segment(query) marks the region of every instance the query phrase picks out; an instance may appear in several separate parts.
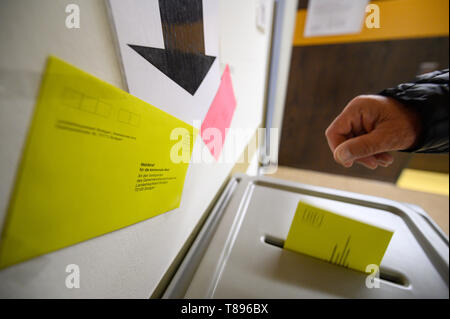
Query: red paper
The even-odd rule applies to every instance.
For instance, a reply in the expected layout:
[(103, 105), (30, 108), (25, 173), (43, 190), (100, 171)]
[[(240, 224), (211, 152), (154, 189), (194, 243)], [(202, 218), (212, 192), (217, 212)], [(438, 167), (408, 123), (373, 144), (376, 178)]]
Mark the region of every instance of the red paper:
[[(227, 65), (221, 78), (221, 82), (215, 97), (201, 126), (201, 135), (203, 140), (216, 160), (219, 158), (224, 144), (227, 131), (226, 129), (229, 128), (236, 106), (236, 101), (232, 85), (229, 66)], [(211, 128), (218, 130), (207, 130)]]

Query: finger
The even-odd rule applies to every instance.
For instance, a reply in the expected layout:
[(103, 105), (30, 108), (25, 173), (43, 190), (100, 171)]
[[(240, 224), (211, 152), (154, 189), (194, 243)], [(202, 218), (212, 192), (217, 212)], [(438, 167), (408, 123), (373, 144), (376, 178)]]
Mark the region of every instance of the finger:
[(345, 135), (336, 134), (332, 132), (330, 135), (326, 135), (327, 139), (328, 145), (332, 153), (334, 153), (334, 151), (338, 145), (342, 144), (344, 142), (349, 138)]
[(348, 139), (348, 134), (342, 133), (340, 133), (344, 131), (341, 127), (340, 129), (335, 125), (333, 125), (334, 121), (327, 129), (325, 133), (329, 147), (332, 153), (334, 152), (336, 147)]
[(326, 130), (325, 133), (330, 150), (334, 153), (336, 147), (346, 141), (352, 133), (353, 129), (352, 120), (352, 112), (347, 109), (343, 109), (345, 110), (337, 117), (335, 119), (329, 126)]
[(394, 159), (392, 155), (386, 152), (384, 152), (382, 153), (376, 154), (375, 157), (379, 165), (384, 166), (382, 167), (387, 167), (393, 163)]
[(355, 160), (355, 162), (373, 170), (377, 168), (378, 166), (387, 167), (391, 165), (394, 159), (393, 158), (389, 153), (384, 152), (384, 153), (375, 154), (375, 155)]
[(355, 162), (364, 166), (367, 168), (374, 170), (375, 169), (380, 165), (375, 156), (370, 156), (368, 157), (363, 158), (356, 160), (355, 161)]
[(388, 151), (387, 146), (385, 140), (385, 136), (377, 130), (372, 131), (372, 132), (355, 137), (348, 140), (337, 146), (334, 152), (334, 157), (336, 161), (346, 167), (350, 167), (354, 161), (360, 159), (368, 157), (376, 154), (381, 153)]

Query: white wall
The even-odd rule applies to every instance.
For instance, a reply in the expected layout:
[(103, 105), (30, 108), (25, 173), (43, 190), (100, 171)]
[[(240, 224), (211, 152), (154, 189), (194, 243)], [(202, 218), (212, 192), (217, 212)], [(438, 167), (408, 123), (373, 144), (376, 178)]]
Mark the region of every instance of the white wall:
[[(151, 295), (223, 184), (234, 164), (213, 163), (209, 164), (192, 164), (188, 170), (180, 208), (137, 224), (25, 262), (0, 271), (0, 297), (51, 298), (146, 298)], [(3, 222), (26, 135), (46, 58), (50, 53), (120, 88), (125, 89), (115, 49), (115, 40), (111, 32), (105, 3), (101, 0), (1, 0), (0, 7), (0, 224)], [(255, 17), (257, 0), (220, 0), (220, 63), (222, 68), (226, 63), (230, 64), (237, 105), (232, 127), (255, 130), (262, 122), (270, 36), (269, 32), (263, 33), (256, 28)], [(79, 4), (81, 11), (81, 29), (69, 29), (65, 27), (65, 6), (70, 3)], [(80, 266), (81, 289), (69, 289), (65, 288), (66, 265), (74, 263)], [(242, 151), (251, 136), (238, 141), (238, 149)], [(232, 146), (227, 139), (224, 152)], [(197, 148), (203, 143), (198, 139)]]

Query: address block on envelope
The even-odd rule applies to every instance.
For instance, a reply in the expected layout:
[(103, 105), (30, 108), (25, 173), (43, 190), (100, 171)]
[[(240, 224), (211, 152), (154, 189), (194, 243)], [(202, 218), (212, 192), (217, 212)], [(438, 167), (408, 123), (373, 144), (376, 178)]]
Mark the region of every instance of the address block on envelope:
[[(185, 162), (174, 163), (170, 158), (171, 150), (177, 143), (190, 144), (191, 149), (194, 142), (193, 127), (153, 106), (82, 71), (54, 57), (50, 56), (43, 78), (35, 110), (2, 234), (0, 245), (0, 268), (8, 266), (124, 227), (179, 207), (186, 173), (189, 163)], [(182, 128), (187, 134), (171, 141), (171, 131), (176, 128)]]

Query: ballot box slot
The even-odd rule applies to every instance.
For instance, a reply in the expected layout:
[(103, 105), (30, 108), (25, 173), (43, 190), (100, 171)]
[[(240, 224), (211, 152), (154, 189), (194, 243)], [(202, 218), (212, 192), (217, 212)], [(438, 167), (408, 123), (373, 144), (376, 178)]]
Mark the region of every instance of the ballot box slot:
[[(379, 279), (383, 281), (387, 282), (404, 287), (409, 287), (410, 284), (406, 277), (400, 273), (392, 269), (380, 267)], [(270, 235), (262, 236), (261, 241), (269, 245), (283, 249), (284, 249), (284, 240)]]
[(382, 267), (380, 267), (380, 273), (379, 275), (381, 280), (382, 280), (396, 284), (401, 286), (408, 287), (410, 286), (409, 280), (405, 276), (398, 272), (394, 270)]
[(274, 237), (270, 235), (266, 235), (264, 236), (263, 237), (263, 241), (267, 244), (281, 248), (285, 247), (284, 246), (284, 240), (279, 238)]

